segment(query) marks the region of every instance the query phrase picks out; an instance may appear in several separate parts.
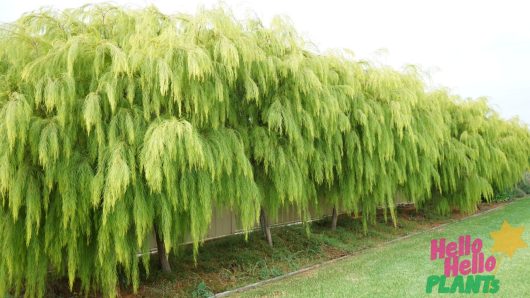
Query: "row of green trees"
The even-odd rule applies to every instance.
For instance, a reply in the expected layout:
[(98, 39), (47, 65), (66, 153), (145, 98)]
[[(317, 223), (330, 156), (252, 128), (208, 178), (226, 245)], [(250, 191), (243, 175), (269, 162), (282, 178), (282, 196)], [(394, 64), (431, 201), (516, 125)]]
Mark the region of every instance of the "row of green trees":
[(276, 19), (266, 27), (257, 18), (239, 22), (225, 9), (206, 10), (194, 15), (165, 15), (152, 8), (136, 10), (104, 5), (57, 12), (41, 11), (25, 15), (14, 23), (1, 26), (0, 36), (0, 297), (11, 291), (31, 297), (43, 295), (48, 274), (67, 277), (71, 288), (77, 280), (84, 292), (99, 291), (106, 296), (115, 296), (119, 274), (137, 290), (141, 263), (147, 271), (148, 254), (138, 259), (137, 253), (149, 251), (149, 237), (155, 229), (160, 250), (171, 252), (189, 236), (196, 250), (209, 229), (213, 206), (229, 206), (239, 217), (242, 227), (249, 229), (265, 214), (273, 218), (282, 205), (295, 204), (302, 218), (309, 218), (309, 207), (331, 203), (342, 210), (361, 212), (365, 229), (375, 218), (376, 208), (385, 208), (395, 222), (395, 197), (402, 196), (422, 207), (427, 204), (444, 214), (455, 208), (472, 213), (481, 199), (515, 184), (529, 167), (530, 139), (529, 128), (516, 120), (504, 121), (482, 100), (461, 99), (445, 90), (428, 90), (417, 69), (409, 67), (401, 71), (356, 60), (344, 52), (316, 54), (286, 20)]

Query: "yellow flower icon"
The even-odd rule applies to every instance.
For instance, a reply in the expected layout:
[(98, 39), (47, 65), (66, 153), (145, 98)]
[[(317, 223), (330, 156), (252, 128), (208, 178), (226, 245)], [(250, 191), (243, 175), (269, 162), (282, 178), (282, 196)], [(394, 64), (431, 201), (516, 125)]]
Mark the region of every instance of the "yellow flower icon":
[(492, 252), (499, 252), (504, 253), (511, 258), (517, 249), (526, 248), (527, 244), (522, 240), (522, 234), (524, 230), (524, 226), (517, 227), (513, 227), (505, 220), (502, 225), (501, 229), (498, 231), (494, 231), (490, 233), (491, 236), (494, 241), (494, 244), (492, 248)]

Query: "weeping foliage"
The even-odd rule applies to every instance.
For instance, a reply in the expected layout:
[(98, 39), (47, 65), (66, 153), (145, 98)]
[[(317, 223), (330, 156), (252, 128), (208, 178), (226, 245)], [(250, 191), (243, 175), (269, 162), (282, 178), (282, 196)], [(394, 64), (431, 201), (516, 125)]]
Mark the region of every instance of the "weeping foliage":
[(43, 296), (49, 270), (68, 278), (71, 287), (78, 280), (84, 292), (100, 291), (106, 296), (115, 297), (119, 271), (136, 291), (138, 287), (140, 261), (147, 268), (147, 258), (138, 259), (137, 254), (149, 250), (148, 240), (156, 223), (169, 252), (190, 237), (196, 250), (208, 231), (213, 208), (226, 205), (238, 215), (243, 228), (248, 230), (258, 221), (260, 207), (274, 217), (282, 206), (295, 205), (303, 219), (309, 219), (309, 207), (330, 203), (343, 210), (361, 213), (365, 227), (375, 219), (376, 209), (383, 206), (395, 223), (396, 197), (406, 198), (419, 206), (432, 205), (442, 214), (455, 208), (472, 213), (481, 199), (491, 197), (494, 192), (515, 184), (529, 167), (530, 137), (528, 127), (516, 120), (504, 121), (482, 100), (461, 99), (445, 90), (428, 90), (417, 69), (410, 67), (400, 71), (355, 60), (348, 52), (314, 53), (286, 20), (276, 19), (267, 28), (258, 20), (237, 21), (226, 9), (201, 11), (196, 15), (163, 15), (155, 9), (128, 10), (104, 4), (59, 12), (44, 10), (25, 15), (15, 23), (3, 25), (0, 31), (0, 168), (0, 295), (24, 293), (26, 297)]

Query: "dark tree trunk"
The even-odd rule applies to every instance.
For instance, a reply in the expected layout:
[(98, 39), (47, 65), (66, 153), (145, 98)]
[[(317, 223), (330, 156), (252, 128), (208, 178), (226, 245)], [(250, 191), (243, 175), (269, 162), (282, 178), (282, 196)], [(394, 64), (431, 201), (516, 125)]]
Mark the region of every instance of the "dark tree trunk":
[(337, 212), (336, 207), (333, 208), (332, 219), (332, 231), (335, 231), (336, 229), (338, 219), (338, 215)]
[(273, 245), (272, 238), (268, 221), (266, 215), (266, 214), (263, 208), (261, 208), (260, 215), (260, 222), (261, 228), (267, 240), (268, 244), (272, 247)]
[(171, 272), (171, 268), (168, 260), (168, 256), (165, 247), (164, 242), (160, 233), (158, 229), (157, 225), (154, 225), (154, 229), (157, 247), (157, 252), (161, 269), (163, 272), (167, 273)]

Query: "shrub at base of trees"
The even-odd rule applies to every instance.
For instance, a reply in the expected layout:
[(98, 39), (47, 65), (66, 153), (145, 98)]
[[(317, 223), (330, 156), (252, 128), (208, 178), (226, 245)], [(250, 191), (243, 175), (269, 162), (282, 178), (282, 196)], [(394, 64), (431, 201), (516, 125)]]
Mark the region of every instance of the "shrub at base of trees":
[(502, 120), (483, 100), (462, 99), (444, 90), (429, 90), (414, 66), (401, 71), (356, 60), (348, 52), (315, 53), (286, 20), (276, 18), (267, 28), (257, 18), (238, 22), (227, 9), (202, 10), (195, 15), (165, 15), (153, 8), (130, 10), (103, 4), (58, 12), (44, 10), (24, 15), (16, 23), (2, 25), (0, 32), (0, 242), (0, 297), (8, 292), (43, 297), (49, 272), (68, 278), (71, 288), (78, 281), (84, 292), (97, 291), (112, 298), (120, 275), (136, 290), (139, 285), (139, 267), (147, 265), (148, 253), (139, 259), (136, 254), (148, 251), (148, 237), (156, 228), (157, 244), (168, 255), (187, 237), (191, 237), (196, 252), (209, 227), (213, 205), (229, 206), (238, 216), (243, 228), (248, 229), (261, 220), (266, 223), (287, 203), (296, 205), (302, 219), (309, 219), (308, 207), (326, 203), (345, 211), (361, 212), (365, 229), (374, 221), (377, 207), (383, 207), (395, 222), (395, 198), (400, 195), (420, 206), (431, 204), (441, 214), (454, 208), (473, 213), (482, 197), (491, 198), (494, 192), (514, 186), (529, 167), (530, 137), (528, 127), (516, 120)]

